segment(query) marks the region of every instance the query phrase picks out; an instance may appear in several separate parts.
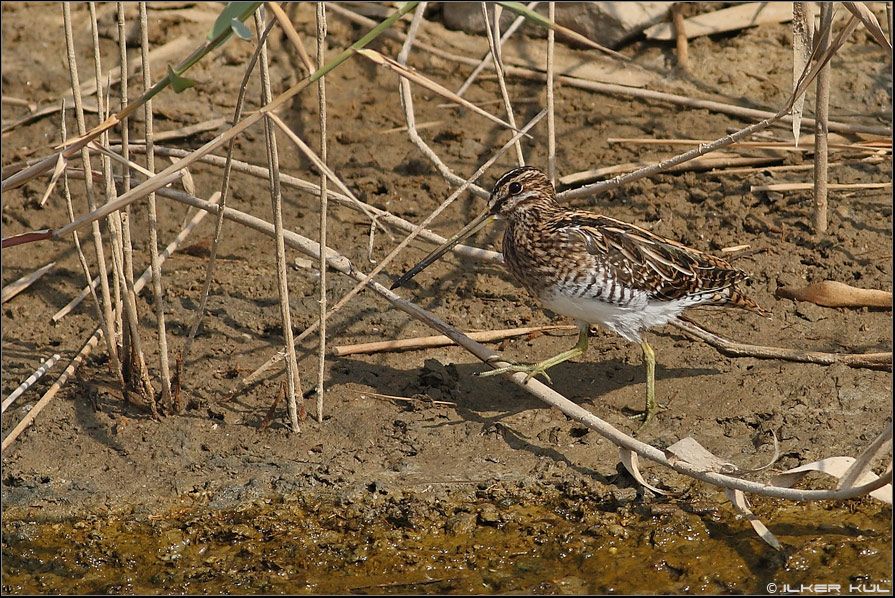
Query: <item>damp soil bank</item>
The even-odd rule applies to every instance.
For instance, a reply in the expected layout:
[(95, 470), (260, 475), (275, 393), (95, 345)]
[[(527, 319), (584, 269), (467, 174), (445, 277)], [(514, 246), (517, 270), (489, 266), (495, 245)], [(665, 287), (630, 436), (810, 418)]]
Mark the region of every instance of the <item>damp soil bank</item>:
[[(226, 222), (207, 312), (182, 378), (187, 411), (154, 421), (145, 410), (125, 403), (100, 347), (2, 457), (3, 592), (169, 591), (564, 592), (602, 591), (747, 592), (775, 583), (891, 584), (891, 509), (874, 501), (795, 505), (755, 499), (755, 512), (785, 544), (781, 554), (763, 544), (718, 492), (643, 463), (646, 480), (676, 493), (674, 500), (641, 496), (618, 467), (618, 448), (502, 380), (476, 378), (486, 368), (457, 347), (327, 359), (324, 421), (306, 420), (299, 435), (287, 431), (282, 407), (267, 419), (283, 378), (276, 374), (233, 396), (238, 381), (283, 345), (272, 239)], [(570, 204), (627, 221), (729, 260), (752, 275), (748, 291), (773, 318), (728, 311), (695, 313), (698, 322), (726, 337), (756, 344), (853, 353), (891, 351), (891, 309), (830, 309), (776, 298), (777, 289), (830, 280), (890, 291), (892, 287), (891, 190), (831, 191), (828, 235), (813, 235), (811, 192), (751, 192), (752, 185), (810, 181), (810, 170), (758, 171), (747, 173), (703, 172), (666, 173)], [(759, 469), (773, 458), (772, 432), (779, 442), (778, 470), (833, 456), (856, 456), (891, 418), (892, 375), (883, 371), (723, 356), (669, 328), (648, 334), (657, 354), (657, 399), (668, 406), (637, 437), (662, 449), (690, 435), (714, 454), (744, 469)], [(360, 199), (417, 223), (453, 191), (407, 135), (395, 76), (356, 56), (328, 76), (329, 163)], [(592, 93), (561, 84), (556, 91), (559, 175), (630, 162), (653, 162), (680, 152), (680, 146), (644, 145), (630, 139), (714, 139), (750, 123), (721, 114)], [(636, 43), (624, 49), (652, 88), (776, 111), (789, 97), (792, 55), (790, 25), (770, 25), (690, 42), (690, 75), (676, 74), (674, 45)], [(2, 391), (5, 396), (55, 352), (67, 363), (97, 326), (95, 310), (89, 300), (53, 327), (49, 319), (81, 289), (84, 278), (71, 243), (44, 243), (3, 250), (3, 286), (55, 259), (57, 265), (33, 287), (2, 306)], [(464, 331), (565, 323), (540, 309), (500, 268), (445, 258), (401, 292)], [(54, 106), (69, 87), (59, 4), (2, 3), (3, 95)], [(645, 387), (639, 347), (597, 331), (586, 357), (550, 370), (555, 389), (621, 430), (635, 432), (631, 411), (642, 407)], [(891, 127), (891, 59), (860, 28), (832, 63), (831, 117), (850, 122)], [(153, 100), (158, 132), (229, 116), (253, 44), (234, 40), (188, 73), (201, 84), (183, 94), (163, 93)], [(455, 172), (466, 177), (506, 141), (506, 134), (472, 114), (441, 106), (443, 98), (413, 89), (420, 134)], [(164, 294), (171, 351), (181, 350), (201, 295), (214, 223), (209, 217), (164, 267)], [(431, 334), (430, 329), (363, 292), (329, 321), (331, 346)], [(2, 194), (3, 236), (62, 225), (69, 220), (60, 193), (40, 208), (45, 178)], [(151, 43), (156, 47), (182, 36), (203, 40), (220, 8), (216, 4), (150, 5)], [(60, 140), (58, 113), (3, 134), (2, 166), (48, 154)], [(872, 158), (838, 148), (861, 139), (851, 136), (835, 141), (829, 180), (836, 183), (891, 183), (891, 154)], [(359, 213), (330, 204), (330, 244), (367, 272), (370, 223)], [(319, 279), (305, 258), (289, 253), (291, 305), (296, 334), (317, 320)], [(571, 347), (575, 338), (558, 332), (505, 341), (497, 348), (512, 360), (537, 361)], [(319, 220), (317, 196), (286, 190), (284, 225), (316, 239)], [(267, 181), (239, 175), (233, 179), (230, 206), (270, 219)], [(281, 117), (311, 144), (318, 139), (316, 96), (310, 90), (283, 108)], [(451, 89), (458, 89), (471, 68), (414, 50), (409, 64)], [(276, 32), (271, 39), (271, 79), (280, 91), (302, 76), (298, 59)], [(543, 84), (510, 79), (517, 122), (528, 122), (545, 104)], [(483, 209), (482, 200), (465, 195), (445, 210), (432, 227), (447, 237)], [(424, 31), (453, 52), (482, 57), (487, 40), (439, 30), (435, 13)], [(83, 82), (92, 68), (87, 5), (72, 6)], [(4, 438), (55, 378), (52, 372), (2, 415)], [(114, 4), (98, 4), (104, 65), (116, 63)], [(236, 157), (257, 165), (267, 160), (262, 129), (250, 129), (237, 141)], [(153, 297), (139, 299), (148, 365), (157, 371)], [(332, 15), (328, 50), (333, 56), (366, 31)], [(493, 77), (483, 76), (466, 97), (498, 115), (500, 90)], [(159, 198), (160, 241), (178, 233), (186, 208)], [(136, 269), (147, 266), (146, 205), (133, 205)], [(282, 171), (316, 181), (319, 174), (282, 139)], [(547, 166), (546, 123), (522, 143), (528, 164)], [(219, 168), (191, 166), (197, 196), (207, 197), (221, 188)], [(380, 280), (386, 283), (419, 260), (430, 247), (415, 243), (386, 268)], [(316, 337), (298, 350), (303, 387), (316, 385)], [(778, 155), (776, 165), (809, 166), (810, 142)], [(294, 19), (304, 40), (314, 40), (313, 5), (302, 3)], [(402, 237), (376, 233), (371, 256), (380, 261)], [(326, 277), (330, 298), (342, 297), (354, 283), (334, 273)], [(220, 131), (208, 131), (164, 143), (197, 149)], [(515, 164), (511, 151), (482, 178), (485, 187)], [(490, 230), (470, 242), (499, 250), (500, 230)], [(4, 122), (27, 116), (27, 107), (3, 103)], [(791, 140), (788, 125), (770, 129), (764, 139)], [(393, 41), (379, 40), (374, 47), (392, 57), (400, 50)], [(584, 65), (598, 60), (584, 51), (563, 49)], [(81, 184), (73, 180), (76, 210), (86, 209)], [(252, 87), (247, 110), (257, 109), (257, 87)], [(817, 477), (803, 483), (829, 488), (830, 480)], [(804, 114), (814, 113), (811, 93)]]

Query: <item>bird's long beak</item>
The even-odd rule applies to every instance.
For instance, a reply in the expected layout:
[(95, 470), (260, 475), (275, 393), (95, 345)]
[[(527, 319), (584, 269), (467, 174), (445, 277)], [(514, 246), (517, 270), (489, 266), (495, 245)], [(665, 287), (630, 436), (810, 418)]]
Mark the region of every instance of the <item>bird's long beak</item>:
[(427, 256), (415, 266), (393, 282), (390, 288), (393, 290), (402, 286), (419, 273), (437, 260), (462, 240), (470, 236), (481, 229), (493, 220), (496, 217), (487, 210), (478, 216), (461, 230)]

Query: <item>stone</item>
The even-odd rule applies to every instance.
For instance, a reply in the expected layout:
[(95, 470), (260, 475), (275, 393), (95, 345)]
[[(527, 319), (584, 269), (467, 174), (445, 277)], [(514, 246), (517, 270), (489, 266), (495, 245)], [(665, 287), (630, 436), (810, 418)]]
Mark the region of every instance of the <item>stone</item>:
[[(594, 42), (609, 47), (613, 47), (638, 34), (648, 27), (666, 19), (672, 2), (562, 2), (556, 4), (556, 22), (583, 35)], [(467, 2), (451, 2), (443, 4), (443, 22), (450, 29), (458, 29), (471, 34), (484, 34), (484, 21), (479, 3)], [(517, 15), (509, 10), (503, 9), (501, 19), (501, 31), (505, 31)], [(547, 15), (547, 3), (542, 3), (535, 9), (541, 14)], [(563, 39), (560, 34), (557, 39)]]

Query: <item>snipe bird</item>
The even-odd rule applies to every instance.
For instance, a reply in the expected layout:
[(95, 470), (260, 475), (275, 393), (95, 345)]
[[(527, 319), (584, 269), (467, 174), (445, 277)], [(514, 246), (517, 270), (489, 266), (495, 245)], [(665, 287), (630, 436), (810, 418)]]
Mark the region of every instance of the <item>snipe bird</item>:
[(505, 173), (494, 185), (486, 210), (440, 247), (394, 282), (393, 289), (404, 284), (459, 242), (495, 219), (505, 220), (507, 224), (503, 240), (503, 254), (506, 266), (515, 279), (546, 308), (558, 314), (574, 318), (579, 328), (578, 341), (572, 349), (535, 364), (515, 364), (495, 369), (481, 375), (494, 375), (506, 372), (524, 372), (531, 376), (542, 375), (550, 382), (547, 369), (586, 353), (590, 324), (598, 324), (641, 346), (646, 372), (646, 409), (643, 415), (643, 425), (649, 422), (659, 408), (655, 395), (655, 354), (649, 343), (641, 337), (644, 331), (673, 321), (687, 308), (699, 306), (720, 306), (741, 308), (766, 316), (766, 312), (736, 286), (747, 279), (747, 274), (723, 260), (652, 233), (640, 227), (599, 214), (565, 208), (557, 203), (553, 186), (545, 174), (534, 167), (521, 167)]

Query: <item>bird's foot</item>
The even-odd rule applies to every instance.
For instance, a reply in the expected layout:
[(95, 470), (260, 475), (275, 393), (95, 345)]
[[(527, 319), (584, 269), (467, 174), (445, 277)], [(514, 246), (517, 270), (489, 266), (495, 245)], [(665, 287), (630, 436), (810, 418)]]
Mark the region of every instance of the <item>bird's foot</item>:
[(652, 421), (658, 411), (668, 409), (667, 405), (660, 404), (653, 399), (652, 401), (648, 401), (646, 410), (636, 412), (628, 417), (631, 419), (637, 419), (642, 420), (642, 422), (635, 432), (635, 434), (639, 433), (645, 426)]
[(551, 365), (545, 362), (541, 362), (534, 364), (512, 364), (477, 374), (481, 377), (489, 377), (511, 372), (519, 372), (526, 373), (525, 382), (527, 382), (532, 378), (540, 375), (544, 377), (548, 383), (552, 384), (552, 381), (546, 371)]

